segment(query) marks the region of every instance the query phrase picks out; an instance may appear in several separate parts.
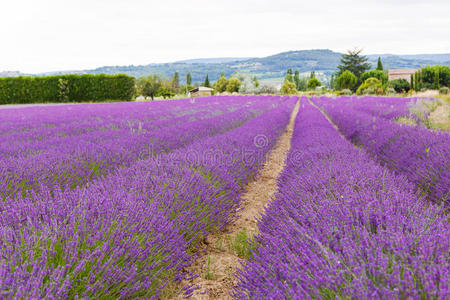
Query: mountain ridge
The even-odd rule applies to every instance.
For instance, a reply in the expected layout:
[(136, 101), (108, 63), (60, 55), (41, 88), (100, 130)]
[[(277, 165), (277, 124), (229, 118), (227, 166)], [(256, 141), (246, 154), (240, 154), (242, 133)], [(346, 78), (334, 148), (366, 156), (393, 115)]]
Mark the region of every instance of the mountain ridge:
[[(37, 76), (71, 74), (116, 74), (123, 73), (137, 77), (157, 74), (170, 78), (175, 72), (179, 72), (182, 83), (187, 72), (191, 73), (193, 82), (202, 83), (207, 73), (211, 81), (217, 80), (222, 72), (227, 76), (237, 73), (249, 74), (263, 80), (274, 80), (278, 82), (283, 78), (287, 69), (291, 68), (304, 74), (314, 71), (325, 81), (336, 71), (342, 54), (328, 49), (313, 49), (311, 50), (296, 50), (283, 52), (264, 57), (244, 57), (199, 58), (165, 63), (155, 63), (144, 65), (114, 66), (104, 66), (93, 69), (50, 72), (35, 74), (23, 74), (17, 71), (0, 72), (0, 77), (26, 75)], [(377, 54), (366, 55), (373, 68), (376, 68), (377, 58), (381, 57), (383, 66), (388, 69), (419, 68), (427, 65), (442, 64), (450, 66), (450, 52), (440, 54), (415, 54), (411, 55)]]

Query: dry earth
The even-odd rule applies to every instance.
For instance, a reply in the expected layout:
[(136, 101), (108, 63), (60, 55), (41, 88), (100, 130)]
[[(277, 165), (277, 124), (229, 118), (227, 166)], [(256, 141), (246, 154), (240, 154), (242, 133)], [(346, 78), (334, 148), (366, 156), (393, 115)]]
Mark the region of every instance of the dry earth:
[[(291, 146), (291, 140), (293, 132), (295, 118), (299, 110), (299, 101), (295, 107), (291, 115), (290, 121), (285, 131), (278, 140), (276, 145), (269, 154), (261, 170), (255, 180), (251, 182), (245, 187), (244, 192), (241, 196), (242, 202), (241, 207), (237, 213), (237, 220), (228, 226), (221, 232), (209, 236), (202, 247), (203, 254), (194, 264), (189, 271), (201, 274), (197, 278), (182, 283), (183, 286), (196, 285), (199, 287), (193, 294), (191, 299), (232, 299), (230, 293), (237, 282), (235, 275), (237, 269), (240, 265), (240, 259), (239, 252), (236, 248), (239, 244), (238, 240), (250, 238), (258, 232), (257, 219), (264, 211), (266, 206), (278, 190), (277, 184), (277, 180), (285, 165), (285, 161), (289, 150)], [(183, 299), (183, 295), (177, 295), (174, 299)]]

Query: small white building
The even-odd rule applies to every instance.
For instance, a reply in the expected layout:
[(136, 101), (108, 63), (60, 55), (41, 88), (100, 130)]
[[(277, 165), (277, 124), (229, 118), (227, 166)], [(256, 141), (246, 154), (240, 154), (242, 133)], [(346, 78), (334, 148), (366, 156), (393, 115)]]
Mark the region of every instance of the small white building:
[(190, 98), (191, 97), (195, 97), (210, 96), (212, 95), (212, 91), (214, 91), (214, 89), (206, 87), (198, 87), (189, 91)]
[(416, 74), (414, 73), (418, 70), (412, 69), (399, 69), (397, 70), (389, 70), (388, 73), (388, 80), (390, 81), (396, 79), (404, 79), (408, 81), (410, 84), (410, 79), (412, 74)]

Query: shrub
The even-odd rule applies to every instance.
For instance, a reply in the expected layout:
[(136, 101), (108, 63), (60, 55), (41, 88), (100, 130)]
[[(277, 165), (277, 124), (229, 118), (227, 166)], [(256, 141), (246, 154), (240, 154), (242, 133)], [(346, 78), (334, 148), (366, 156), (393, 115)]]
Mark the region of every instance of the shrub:
[(228, 81), (223, 73), (222, 74), (218, 81), (215, 83), (214, 88), (217, 92), (221, 93), (226, 91), (226, 86), (227, 88)]
[(365, 82), (368, 78), (372, 78), (370, 77), (376, 78), (382, 82), (382, 84), (386, 84), (388, 80), (388, 75), (384, 72), (380, 70), (369, 70), (371, 71), (364, 72), (361, 76), (361, 82)]
[(390, 94), (391, 95), (396, 93), (395, 89), (390, 87), (390, 88), (387, 89), (387, 94)]
[(392, 88), (398, 93), (408, 92), (410, 88), (410, 85), (406, 79), (395, 79), (391, 81), (389, 81), (388, 86)]
[(449, 88), (447, 87), (441, 87), (439, 91), (440, 94), (447, 95), (449, 94)]
[(307, 85), (308, 89), (312, 89), (313, 90), (322, 85), (322, 83), (315, 77), (311, 77), (313, 78), (310, 78)]
[(288, 80), (286, 80), (281, 88), (281, 94), (288, 95), (292, 95), (297, 93), (296, 87), (295, 83), (292, 82)]
[(135, 94), (135, 78), (123, 74), (115, 75), (107, 75), (103, 74), (97, 75), (67, 75), (36, 77), (12, 77), (0, 78), (0, 104), (36, 103), (49, 102), (65, 102), (69, 101), (73, 102), (115, 100), (132, 100)]
[[(438, 65), (434, 66), (428, 66), (421, 69), (420, 72), (421, 79), (423, 82), (425, 87), (430, 88), (435, 88), (436, 73), (438, 74), (437, 76), (438, 84), (441, 86), (450, 86), (450, 66), (445, 66)], [(428, 86), (427, 86), (424, 84), (428, 84)]]
[(354, 93), (349, 89), (344, 89), (339, 93), (342, 95), (351, 95)]
[(356, 92), (358, 95), (365, 94), (373, 95), (374, 94), (382, 94), (383, 92), (382, 82), (376, 78), (372, 77), (364, 81), (364, 83), (358, 88)]
[(237, 92), (238, 92), (240, 87), (242, 83), (241, 82), (238, 78), (230, 78), (227, 83), (226, 87), (226, 91), (230, 93)]
[(337, 89), (341, 90), (344, 89), (348, 89), (353, 90), (357, 83), (357, 77), (351, 72), (347, 70), (340, 75), (338, 77), (336, 80), (336, 85)]
[(256, 93), (259, 94), (275, 94), (277, 93), (277, 89), (272, 85), (266, 84), (262, 84), (256, 89)]

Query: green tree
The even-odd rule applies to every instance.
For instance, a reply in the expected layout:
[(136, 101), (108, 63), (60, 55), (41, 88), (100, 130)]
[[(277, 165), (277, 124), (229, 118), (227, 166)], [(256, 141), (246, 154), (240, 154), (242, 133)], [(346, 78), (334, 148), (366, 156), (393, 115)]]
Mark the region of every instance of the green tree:
[(311, 71), (310, 76), (310, 78), (315, 78), (315, 71)]
[(296, 85), (297, 90), (299, 90), (299, 86), (300, 80), (299, 71), (297, 70), (295, 70), (294, 81), (294, 82)]
[(381, 80), (378, 79), (374, 77), (371, 77), (364, 81), (364, 83), (360, 85), (356, 92), (358, 95), (365, 94), (381, 94), (384, 92), (383, 87)]
[(429, 66), (425, 67), (420, 70), (419, 69), (420, 77), (420, 81), (423, 87), (431, 89), (431, 88), (435, 88), (435, 82), (436, 72), (438, 72), (439, 86), (450, 86), (450, 66), (436, 65), (434, 66)]
[(285, 81), (288, 80), (286, 81), (294, 82), (292, 69), (289, 69), (288, 68), (287, 73), (285, 77)]
[(308, 81), (309, 81), (307, 77), (303, 77), (299, 79), (299, 83), (297, 89), (299, 91), (306, 91), (307, 89)]
[(277, 91), (275, 87), (271, 85), (263, 84), (261, 84), (256, 91), (257, 94), (276, 94)]
[(161, 78), (157, 75), (149, 75), (151, 76), (144, 77), (140, 77), (137, 81), (137, 89), (139, 94), (145, 97), (151, 97), (152, 100), (154, 100), (154, 97), (159, 95), (159, 94), (162, 84)]
[(192, 77), (190, 73), (188, 72), (186, 75), (186, 85), (190, 86), (192, 83)]
[(281, 88), (281, 93), (284, 95), (292, 95), (297, 93), (296, 87), (294, 83), (286, 79), (282, 87)]
[(440, 86), (439, 79), (439, 70), (437, 69), (436, 68), (435, 73), (433, 85), (434, 89), (439, 90)]
[(225, 76), (223, 72), (221, 75), (221, 76), (217, 82), (215, 83), (214, 88), (217, 92), (221, 92), (220, 93), (225, 91), (227, 86), (228, 81)]
[(406, 79), (400, 78), (402, 79), (396, 79), (389, 81), (388, 86), (393, 88), (397, 93), (401, 93), (408, 92), (410, 88), (410, 85)]
[(207, 73), (206, 76), (203, 86), (206, 87), (210, 87), (209, 77)]
[(176, 92), (174, 88), (173, 81), (171, 80), (167, 80), (167, 79), (161, 81), (161, 85), (158, 94), (164, 98), (164, 99), (173, 97), (174, 95), (175, 97)]
[(178, 90), (180, 86), (179, 77), (179, 73), (177, 72), (175, 72), (172, 78), (172, 84), (174, 89), (177, 90)]
[(368, 57), (361, 55), (363, 49), (355, 49), (353, 50), (348, 50), (347, 53), (342, 55), (341, 60), (341, 64), (336, 67), (340, 70), (338, 72), (338, 76), (347, 70), (354, 74), (359, 82), (361, 74), (370, 69), (370, 63), (368, 63)]
[(336, 82), (334, 81), (336, 81), (335, 74), (332, 74), (330, 80), (329, 85), (330, 89), (335, 89)]
[(313, 78), (310, 78), (307, 85), (308, 89), (312, 89), (313, 90), (322, 85), (322, 83), (315, 77), (311, 77)]
[(412, 73), (410, 76), (410, 88), (415, 90), (414, 83), (415, 83), (414, 79), (414, 75)]
[(364, 72), (361, 76), (361, 82), (365, 82), (367, 79), (373, 77), (378, 79), (384, 84), (386, 84), (388, 81), (388, 74), (383, 71), (376, 69), (374, 70), (372, 70)]
[(238, 78), (234, 78), (234, 77), (228, 80), (226, 87), (226, 91), (231, 93), (236, 92), (238, 92), (240, 87), (242, 83)]
[(377, 66), (376, 70), (383, 71), (383, 67), (380, 56), (378, 59)]
[(68, 102), (69, 100), (69, 87), (68, 80), (61, 78), (59, 80), (58, 78), (59, 96), (59, 100), (62, 102)]
[(357, 78), (353, 73), (348, 70), (346, 70), (343, 72), (337, 77), (336, 82), (336, 87), (338, 90), (347, 89), (354, 90), (355, 87), (357, 83)]
[(258, 88), (260, 84), (256, 76), (254, 76), (253, 79), (253, 81), (255, 88)]
[(420, 90), (420, 86), (419, 79), (420, 73), (418, 72), (417, 71), (414, 75), (414, 87), (415, 91), (419, 91)]

